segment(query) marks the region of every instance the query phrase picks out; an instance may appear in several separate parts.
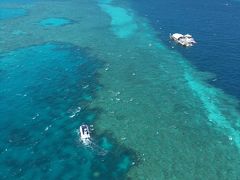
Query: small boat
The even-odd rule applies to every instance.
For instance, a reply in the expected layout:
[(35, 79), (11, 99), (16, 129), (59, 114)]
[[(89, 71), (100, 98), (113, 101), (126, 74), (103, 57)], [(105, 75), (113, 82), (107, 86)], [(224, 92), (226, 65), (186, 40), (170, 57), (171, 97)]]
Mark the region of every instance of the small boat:
[(91, 136), (90, 135), (90, 131), (88, 125), (81, 125), (79, 128), (80, 134), (80, 138), (83, 143), (84, 144), (86, 145), (90, 144), (91, 140), (90, 141)]
[(179, 33), (173, 33), (175, 34), (170, 34), (170, 39), (171, 39), (177, 43), (182, 45), (183, 46), (189, 47), (194, 45), (196, 42), (193, 38), (192, 35), (188, 34), (184, 35)]

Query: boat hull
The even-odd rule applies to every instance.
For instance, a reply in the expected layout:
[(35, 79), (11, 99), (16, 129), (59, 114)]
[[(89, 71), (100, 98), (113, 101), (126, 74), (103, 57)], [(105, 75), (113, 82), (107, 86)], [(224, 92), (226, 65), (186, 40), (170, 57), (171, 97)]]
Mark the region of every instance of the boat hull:
[(83, 144), (87, 145), (90, 144), (91, 140), (90, 131), (88, 126), (86, 125), (82, 125), (79, 127), (80, 137), (80, 138), (83, 143)]

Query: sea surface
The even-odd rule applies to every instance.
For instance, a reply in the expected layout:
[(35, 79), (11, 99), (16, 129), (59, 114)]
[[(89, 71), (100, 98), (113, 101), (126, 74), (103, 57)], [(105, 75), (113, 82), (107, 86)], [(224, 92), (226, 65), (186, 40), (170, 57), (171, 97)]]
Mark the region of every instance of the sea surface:
[(236, 30), (240, 28), (239, 1), (227, 1), (223, 0), (217, 1), (210, 1), (202, 0), (193, 2), (188, 0), (182, 1), (178, 0), (158, 1), (151, 0), (146, 2), (142, 0), (138, 1), (133, 0), (131, 4), (134, 9), (142, 16), (145, 16), (159, 34), (159, 37), (170, 49), (172, 45), (167, 38), (160, 38), (163, 37), (167, 37), (171, 33), (179, 32), (184, 34), (191, 33), (199, 44), (192, 49), (180, 48), (176, 49), (184, 56), (197, 68), (201, 71), (205, 71), (210, 72), (216, 75), (216, 79), (208, 83), (222, 89), (227, 93), (240, 98), (240, 65), (239, 61), (240, 53), (239, 49), (240, 45), (238, 39), (240, 39), (240, 33)]
[[(57, 0), (1, 0), (0, 5), (0, 164), (0, 179), (79, 179), (83, 180), (132, 179), (140, 180), (179, 179), (225, 179), (236, 180), (240, 179), (240, 50), (240, 32), (240, 2), (220, 0), (207, 1), (153, 0), (71, 0), (67, 1)], [(191, 33), (198, 43), (194, 47), (188, 48), (180, 47), (169, 40), (169, 33)], [(79, 136), (79, 126), (83, 124), (88, 124), (91, 130), (92, 142), (88, 147), (82, 143)]]

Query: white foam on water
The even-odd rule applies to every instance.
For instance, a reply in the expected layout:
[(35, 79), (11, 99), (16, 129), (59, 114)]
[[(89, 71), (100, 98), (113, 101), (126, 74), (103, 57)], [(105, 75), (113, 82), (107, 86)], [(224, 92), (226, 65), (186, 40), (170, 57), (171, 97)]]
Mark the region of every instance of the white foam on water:
[(94, 139), (90, 138), (88, 139), (82, 140), (80, 136), (80, 131), (78, 130), (76, 130), (76, 132), (79, 137), (79, 141), (81, 144), (82, 145), (87, 148), (89, 148), (99, 155), (104, 156), (109, 152), (94, 142)]
[(78, 107), (74, 110), (73, 110), (72, 114), (68, 117), (72, 118), (74, 117), (81, 111), (81, 107)]

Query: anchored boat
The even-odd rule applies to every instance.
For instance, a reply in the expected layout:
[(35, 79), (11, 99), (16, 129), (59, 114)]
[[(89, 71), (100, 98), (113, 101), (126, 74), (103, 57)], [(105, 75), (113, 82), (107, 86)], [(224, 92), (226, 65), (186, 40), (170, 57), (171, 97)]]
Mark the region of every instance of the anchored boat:
[(192, 35), (188, 34), (184, 35), (179, 33), (173, 33), (175, 34), (170, 34), (170, 39), (171, 39), (177, 43), (182, 45), (183, 46), (190, 47), (188, 46), (192, 46), (197, 42), (193, 39)]
[(87, 145), (91, 143), (91, 139), (90, 132), (88, 125), (81, 125), (79, 128), (80, 134), (80, 138), (83, 143), (83, 144)]

